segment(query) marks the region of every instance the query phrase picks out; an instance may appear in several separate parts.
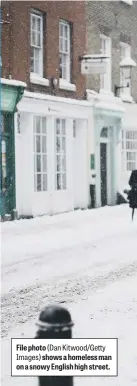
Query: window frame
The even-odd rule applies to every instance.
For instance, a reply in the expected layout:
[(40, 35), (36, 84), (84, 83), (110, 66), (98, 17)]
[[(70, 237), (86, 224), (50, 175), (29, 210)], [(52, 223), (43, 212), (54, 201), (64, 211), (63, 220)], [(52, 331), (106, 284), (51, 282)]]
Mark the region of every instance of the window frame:
[[(34, 49), (34, 51), (35, 53), (35, 50), (39, 50), (39, 69), (38, 73), (35, 69), (35, 60), (37, 59), (33, 59), (34, 61), (34, 71), (30, 71), (31, 75), (39, 76), (43, 78), (43, 43), (43, 14), (40, 12), (32, 9), (30, 13), (30, 50)], [(32, 43), (32, 18), (34, 17), (40, 20), (40, 47), (36, 46), (33, 44)], [(31, 66), (31, 58), (32, 56), (30, 52), (30, 54), (30, 68)]]
[[(100, 74), (100, 89), (103, 90), (107, 91), (111, 91), (112, 87), (112, 44), (111, 37), (103, 34), (100, 34), (100, 53), (106, 55), (110, 56), (108, 57), (110, 58), (106, 59), (107, 65), (107, 70), (106, 74)], [(106, 44), (106, 49), (105, 51), (102, 47), (102, 44), (103, 40)]]
[[(69, 22), (62, 19), (60, 19), (59, 24), (59, 79), (62, 80), (67, 81), (69, 84), (71, 81), (71, 26)], [(61, 66), (60, 61), (60, 57), (61, 55), (66, 57), (66, 77), (60, 76), (60, 68)], [(68, 52), (65, 52), (65, 51), (61, 49), (61, 38), (62, 36), (62, 41), (67, 39)], [(62, 25), (63, 27), (63, 29), (64, 31), (64, 27), (67, 26), (68, 34), (68, 38), (66, 39), (64, 36), (60, 34), (61, 26)]]
[(135, 169), (137, 168), (137, 130), (122, 130), (122, 168), (123, 172), (130, 172)]
[[(58, 191), (66, 191), (67, 189), (67, 151), (66, 144), (67, 140), (66, 127), (66, 119), (62, 118), (56, 118), (55, 121), (55, 190)], [(65, 164), (64, 171), (62, 165), (62, 164), (63, 156), (65, 160)], [(60, 148), (61, 149), (57, 150), (57, 140), (59, 140)], [(59, 133), (57, 133), (57, 120), (59, 123)], [(58, 187), (58, 177), (56, 176), (60, 176), (60, 187)], [(63, 149), (62, 143), (63, 145), (63, 140), (64, 138), (65, 150), (66, 151), (61, 150)], [(63, 121), (64, 123), (64, 127), (65, 131), (63, 135)], [(58, 166), (60, 164), (60, 168), (58, 171)], [(58, 163), (57, 161), (57, 157), (59, 160), (59, 164)], [(63, 176), (65, 176), (64, 181), (63, 183)], [(65, 185), (64, 183), (65, 181)]]
[[(46, 116), (44, 116), (34, 115), (33, 120), (33, 155), (34, 175), (34, 192), (36, 193), (43, 192), (47, 192), (48, 190), (48, 160), (47, 141), (47, 121)], [(40, 137), (40, 151), (37, 151), (37, 145), (36, 140), (37, 142), (37, 137)], [(37, 176), (40, 175), (41, 177), (41, 187), (42, 188), (38, 189), (38, 183)], [(37, 170), (37, 157), (39, 157), (40, 161), (40, 171)], [(39, 119), (39, 132), (37, 129), (37, 122)], [(45, 151), (43, 150), (44, 138), (45, 140)], [(44, 175), (45, 177), (46, 185), (45, 183), (46, 188), (44, 188)], [(44, 164), (44, 157), (46, 161), (45, 166)], [(44, 129), (43, 121), (44, 121), (45, 127)]]
[[(131, 79), (128, 79), (129, 87), (125, 87), (127, 83), (126, 79), (124, 75), (124, 70), (120, 68), (120, 85), (121, 89), (120, 90), (120, 94), (131, 96)], [(131, 57), (131, 46), (127, 43), (120, 41), (119, 45), (120, 47), (120, 61), (126, 57)], [(125, 55), (121, 55), (121, 50), (124, 49), (125, 51)]]

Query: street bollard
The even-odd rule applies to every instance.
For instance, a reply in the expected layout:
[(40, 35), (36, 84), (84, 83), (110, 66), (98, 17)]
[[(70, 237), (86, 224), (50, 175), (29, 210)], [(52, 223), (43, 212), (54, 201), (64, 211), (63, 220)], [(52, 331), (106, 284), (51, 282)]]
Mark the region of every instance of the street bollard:
[[(72, 327), (74, 324), (71, 319), (71, 317), (70, 313), (66, 309), (56, 305), (54, 306), (48, 306), (43, 309), (40, 314), (38, 322), (35, 324), (39, 327), (36, 333), (36, 339), (71, 339), (72, 337)], [(69, 376), (39, 376), (39, 386), (73, 386), (73, 377)]]

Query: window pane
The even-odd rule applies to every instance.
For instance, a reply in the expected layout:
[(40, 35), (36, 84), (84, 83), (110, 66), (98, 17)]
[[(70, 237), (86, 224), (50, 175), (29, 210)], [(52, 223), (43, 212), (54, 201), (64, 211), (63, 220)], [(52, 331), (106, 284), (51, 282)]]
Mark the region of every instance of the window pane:
[(36, 152), (39, 153), (40, 153), (40, 135), (37, 135), (36, 138)]
[(46, 155), (46, 148), (47, 150), (46, 141), (46, 136), (42, 136), (42, 153), (45, 153)]
[(64, 38), (60, 37), (60, 44), (59, 49), (61, 53), (63, 50), (63, 39)]
[(66, 124), (65, 119), (63, 119), (62, 122), (62, 135), (65, 135), (66, 133), (65, 122)]
[(40, 33), (37, 33), (37, 45), (36, 43), (37, 47), (41, 47), (41, 37)]
[(40, 133), (40, 117), (35, 117), (36, 121), (36, 132), (39, 133)]
[(61, 169), (61, 161), (60, 156), (57, 156), (56, 159), (56, 169), (58, 173)]
[(66, 38), (64, 41), (64, 50), (67, 54), (68, 50), (68, 40)]
[(61, 175), (59, 174), (57, 174), (57, 190), (61, 190)]
[(64, 24), (60, 23), (59, 28), (59, 32), (60, 36), (63, 36), (63, 25)]
[(46, 117), (42, 117), (42, 133), (46, 134)]
[(37, 174), (37, 191), (41, 191), (41, 174)]
[(62, 156), (62, 171), (65, 172), (66, 170), (66, 156), (64, 156), (66, 155)]
[(38, 154), (36, 159), (37, 161), (37, 172), (41, 172), (41, 156), (39, 155)]
[(45, 174), (42, 175), (43, 181), (43, 191), (46, 191), (47, 189), (47, 175)]
[(66, 173), (65, 173), (63, 174), (62, 175), (62, 189), (66, 189)]
[(69, 26), (67, 25), (65, 25), (64, 28), (64, 35), (67, 39), (68, 37), (68, 30)]
[(32, 23), (31, 27), (34, 31), (36, 28), (36, 17), (32, 15), (31, 19)]
[(60, 119), (56, 119), (56, 134), (60, 134)]
[(61, 149), (60, 141), (60, 137), (56, 137), (56, 152), (59, 153)]
[(44, 155), (42, 157), (42, 170), (43, 172), (47, 172), (47, 157), (48, 156)]
[(37, 18), (37, 31), (40, 32), (41, 23), (41, 19), (39, 18)]
[(66, 146), (66, 138), (64, 137), (62, 137), (62, 150), (65, 154)]
[(36, 35), (35, 31), (32, 31), (31, 34), (31, 45), (34, 46), (37, 44), (36, 39)]

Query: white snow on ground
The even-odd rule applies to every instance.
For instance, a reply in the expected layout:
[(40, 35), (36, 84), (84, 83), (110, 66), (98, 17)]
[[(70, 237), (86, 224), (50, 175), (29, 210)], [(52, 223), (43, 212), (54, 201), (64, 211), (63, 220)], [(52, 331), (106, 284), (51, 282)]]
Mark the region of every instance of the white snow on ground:
[[(74, 386), (91, 386), (92, 384), (104, 386), (128, 386), (137, 385), (137, 351), (136, 347), (137, 337), (137, 212), (133, 224), (131, 220), (131, 211), (127, 205), (108, 207), (94, 210), (78, 211), (51, 217), (46, 216), (30, 220), (23, 220), (2, 224), (2, 285), (4, 304), (3, 313), (5, 317), (5, 329), (10, 328), (8, 335), (2, 342), (2, 350), (3, 354), (2, 367), (3, 372), (2, 381), (2, 386), (24, 386), (24, 378), (10, 378), (10, 337), (34, 337), (36, 330), (35, 321), (43, 304), (61, 299), (65, 301), (64, 305), (69, 309), (75, 323), (73, 336), (81, 338), (114, 337), (119, 337), (119, 378), (74, 378)], [(25, 385), (37, 386), (37, 378), (25, 378)], [(21, 287), (27, 292), (22, 299), (20, 291)], [(24, 324), (21, 321), (21, 311), (25, 315)], [(45, 293), (46, 289), (47, 284), (49, 293)]]

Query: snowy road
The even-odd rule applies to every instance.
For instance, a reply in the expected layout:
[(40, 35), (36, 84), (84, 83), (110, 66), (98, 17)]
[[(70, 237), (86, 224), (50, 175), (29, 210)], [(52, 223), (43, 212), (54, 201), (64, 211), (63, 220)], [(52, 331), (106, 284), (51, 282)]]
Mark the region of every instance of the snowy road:
[[(2, 224), (2, 330), (4, 351), (8, 353), (10, 336), (35, 336), (35, 320), (41, 308), (49, 303), (59, 302), (70, 308), (75, 324), (74, 335), (78, 337), (117, 337), (121, 339), (120, 354), (120, 375), (118, 380), (103, 379), (95, 378), (94, 383), (104, 385), (128, 386), (137, 384), (137, 352), (134, 347), (135, 335), (137, 336), (135, 325), (137, 325), (137, 215), (133, 224), (131, 221), (129, 207), (124, 205), (119, 207), (105, 208), (89, 211), (80, 211), (53, 217), (45, 217), (38, 219)], [(9, 378), (4, 364), (3, 386), (18, 385), (23, 385), (23, 379), (17, 379)], [(91, 385), (91, 378), (77, 378), (74, 383), (78, 386)], [(129, 350), (125, 350), (128, 344)]]

